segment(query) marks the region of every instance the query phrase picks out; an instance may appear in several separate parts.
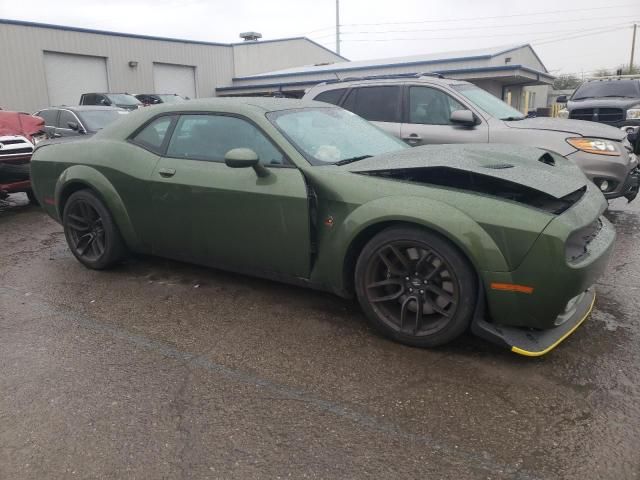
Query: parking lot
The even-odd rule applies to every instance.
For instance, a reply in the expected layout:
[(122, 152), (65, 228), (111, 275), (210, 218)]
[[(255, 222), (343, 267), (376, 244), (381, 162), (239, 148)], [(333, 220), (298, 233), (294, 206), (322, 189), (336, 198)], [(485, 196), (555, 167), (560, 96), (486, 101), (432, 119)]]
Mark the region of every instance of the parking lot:
[(61, 227), (16, 194), (13, 207), (0, 213), (0, 478), (395, 478), (605, 478), (640, 479), (640, 327), (638, 322), (640, 262), (636, 239), (640, 228), (640, 204), (614, 203), (608, 215), (618, 230), (617, 248), (607, 274), (599, 281), (597, 305), (590, 319), (555, 351), (540, 359), (522, 358), (470, 336), (435, 350), (412, 349), (381, 338), (368, 328), (357, 305), (332, 295), (155, 258), (134, 258), (115, 270), (102, 273), (85, 269), (69, 254)]

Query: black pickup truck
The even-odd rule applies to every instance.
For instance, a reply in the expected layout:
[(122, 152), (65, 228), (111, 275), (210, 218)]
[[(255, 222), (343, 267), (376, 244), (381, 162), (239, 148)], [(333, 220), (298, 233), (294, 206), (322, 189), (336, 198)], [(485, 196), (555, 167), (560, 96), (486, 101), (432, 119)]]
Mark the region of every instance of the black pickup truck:
[(560, 111), (560, 116), (566, 118), (599, 122), (620, 128), (629, 134), (629, 139), (634, 146), (637, 154), (640, 146), (638, 131), (640, 130), (640, 76), (621, 76), (619, 77), (604, 77), (587, 81), (580, 85), (570, 97), (562, 96), (558, 97), (557, 102), (567, 104), (566, 108)]

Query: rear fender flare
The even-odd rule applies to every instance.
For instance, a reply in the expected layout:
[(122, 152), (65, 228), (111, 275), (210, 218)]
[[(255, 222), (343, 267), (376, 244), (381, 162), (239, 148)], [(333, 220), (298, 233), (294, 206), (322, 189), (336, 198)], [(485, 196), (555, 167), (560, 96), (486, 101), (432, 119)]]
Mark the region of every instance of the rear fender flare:
[(55, 189), (55, 202), (60, 220), (62, 221), (63, 207), (63, 201), (68, 188), (73, 185), (84, 185), (89, 189), (93, 190), (101, 198), (112, 215), (128, 247), (134, 250), (140, 247), (140, 239), (134, 228), (123, 201), (109, 180), (100, 172), (96, 169), (92, 167), (84, 165), (75, 165), (66, 169), (59, 177)]

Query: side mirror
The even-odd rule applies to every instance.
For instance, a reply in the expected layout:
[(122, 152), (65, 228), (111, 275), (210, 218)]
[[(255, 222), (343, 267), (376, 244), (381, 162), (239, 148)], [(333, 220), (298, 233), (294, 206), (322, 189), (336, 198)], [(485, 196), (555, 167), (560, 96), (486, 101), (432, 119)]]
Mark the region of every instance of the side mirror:
[(568, 100), (567, 95), (561, 95), (556, 98), (556, 103), (567, 103)]
[(248, 148), (236, 148), (228, 151), (225, 155), (225, 164), (231, 168), (245, 168), (252, 167), (255, 171), (258, 177), (265, 177), (269, 175), (268, 170), (259, 164), (259, 158), (256, 152)]
[(75, 131), (79, 131), (80, 127), (79, 127), (78, 123), (74, 122), (68, 122), (67, 124), (68, 128)]
[(475, 126), (478, 122), (476, 117), (472, 111), (468, 110), (457, 110), (452, 112), (450, 118), (450, 122), (455, 125), (459, 125), (464, 126), (471, 127)]

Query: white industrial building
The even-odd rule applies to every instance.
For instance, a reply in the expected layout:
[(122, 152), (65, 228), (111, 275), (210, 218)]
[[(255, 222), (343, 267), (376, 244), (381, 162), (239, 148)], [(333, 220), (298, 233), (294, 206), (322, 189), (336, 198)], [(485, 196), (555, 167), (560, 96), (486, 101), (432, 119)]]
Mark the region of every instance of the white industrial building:
[(3, 66), (0, 70), (0, 108), (32, 112), (46, 106), (78, 103), (82, 92), (174, 93), (192, 98), (215, 96), (216, 87), (230, 83), (232, 78), (312, 63), (341, 62), (347, 59), (304, 37), (226, 44), (193, 41), (127, 34), (0, 19), (0, 39)]
[(20, 21), (0, 19), (0, 40), (4, 67), (0, 69), (0, 108), (32, 112), (51, 105), (77, 104), (83, 92), (176, 93), (191, 98), (221, 95), (271, 95), (302, 96), (306, 88), (323, 81), (339, 78), (406, 73), (437, 72), (453, 78), (469, 80), (523, 111), (546, 106), (546, 89), (553, 79), (530, 45), (352, 62), (305, 37), (261, 41), (255, 40), (236, 43), (215, 43), (119, 33)]
[(451, 78), (469, 81), (488, 91), (524, 112), (547, 105), (546, 90), (553, 80), (543, 63), (529, 44), (514, 46), (410, 56), (372, 60), (333, 63), (324, 65), (311, 65), (284, 69), (268, 72), (234, 77), (231, 85), (221, 86), (216, 89), (218, 95), (241, 95), (272, 94), (278, 92), (288, 96), (301, 96), (306, 88), (321, 82), (345, 78), (428, 72), (439, 73)]

